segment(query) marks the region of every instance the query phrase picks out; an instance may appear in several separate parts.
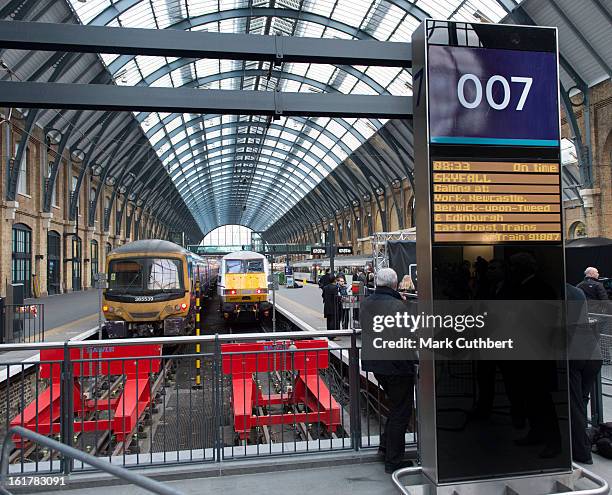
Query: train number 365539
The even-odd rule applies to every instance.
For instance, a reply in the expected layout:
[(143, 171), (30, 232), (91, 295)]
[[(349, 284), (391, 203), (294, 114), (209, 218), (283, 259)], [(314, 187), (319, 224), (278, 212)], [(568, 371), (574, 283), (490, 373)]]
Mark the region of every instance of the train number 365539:
[(154, 299), (153, 296), (135, 296), (135, 302), (153, 302)]

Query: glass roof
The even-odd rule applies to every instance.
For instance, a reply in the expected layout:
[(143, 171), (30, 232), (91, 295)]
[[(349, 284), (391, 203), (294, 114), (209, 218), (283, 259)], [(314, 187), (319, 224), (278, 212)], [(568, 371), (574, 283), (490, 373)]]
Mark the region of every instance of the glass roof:
[[(279, 120), (256, 116), (136, 113), (136, 117), (204, 233), (223, 224), (242, 224), (259, 231), (265, 230), (301, 199), (386, 122), (382, 120), (283, 117)], [(508, 13), (501, 5), (511, 6), (517, 3), (512, 0), (121, 0), (69, 0), (83, 24), (159, 29), (177, 29), (214, 32), (393, 41), (409, 41), (413, 31), (424, 17), (496, 23)], [(276, 67), (267, 62), (178, 58), (103, 54), (102, 58), (117, 84), (210, 89), (275, 90), (294, 92), (411, 95), (412, 82), (409, 70), (398, 68), (291, 63)]]

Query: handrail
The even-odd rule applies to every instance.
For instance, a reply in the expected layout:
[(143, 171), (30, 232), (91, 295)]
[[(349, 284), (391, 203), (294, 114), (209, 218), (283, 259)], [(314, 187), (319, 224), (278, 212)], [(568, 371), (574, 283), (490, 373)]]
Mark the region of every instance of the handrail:
[(108, 462), (50, 438), (44, 436), (27, 429), (19, 426), (15, 426), (10, 428), (6, 433), (2, 447), (0, 462), (0, 491), (3, 493), (11, 493), (5, 488), (9, 469), (9, 452), (13, 444), (11, 437), (13, 435), (18, 435), (31, 441), (62, 453), (65, 458), (80, 460), (82, 462), (151, 492), (161, 495), (182, 495), (182, 492), (167, 486), (160, 482)]
[(246, 333), (242, 334), (221, 334), (197, 336), (157, 337), (77, 341), (12, 344), (0, 344), (0, 352), (7, 351), (38, 350), (46, 349), (96, 347), (101, 346), (115, 346), (153, 344), (182, 344), (212, 342), (219, 342), (243, 340), (247, 341), (256, 340), (309, 339), (315, 337), (350, 336), (354, 333), (360, 334), (362, 330), (356, 329), (354, 330), (332, 330), (281, 332)]

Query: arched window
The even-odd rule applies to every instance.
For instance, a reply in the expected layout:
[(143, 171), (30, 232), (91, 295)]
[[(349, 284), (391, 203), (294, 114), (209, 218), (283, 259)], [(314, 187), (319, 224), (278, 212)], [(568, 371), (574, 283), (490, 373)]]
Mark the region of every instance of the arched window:
[(224, 225), (209, 232), (204, 238), (201, 245), (208, 246), (227, 246), (233, 248), (233, 250), (241, 250), (243, 246), (250, 246), (252, 242), (252, 230), (247, 227), (239, 225)]
[[(92, 186), (90, 189), (89, 204), (90, 211), (95, 205), (95, 198), (97, 193), (97, 189), (96, 188)], [(93, 213), (94, 218), (94, 222), (97, 222), (97, 215), (95, 211)]]
[(26, 224), (16, 223), (12, 229), (12, 283), (19, 284), (23, 284), (24, 288), (24, 297), (31, 297), (31, 282), (32, 250), (32, 231)]
[(59, 233), (55, 231), (49, 230), (47, 237), (47, 291), (49, 295), (54, 294), (58, 294), (61, 292), (60, 283), (61, 261), (61, 237)]
[(105, 255), (108, 255), (112, 249), (112, 244), (107, 242), (105, 245)]
[(569, 235), (570, 239), (577, 239), (582, 238), (587, 236), (586, 225), (581, 221), (577, 221), (572, 223), (569, 229)]
[(99, 255), (98, 242), (95, 240), (91, 240), (90, 245), (90, 286), (94, 287), (95, 276), (99, 271)]
[[(30, 149), (28, 145), (24, 151), (22, 158), (20, 165), (19, 163), (20, 169), (19, 178), (17, 186), (17, 193), (24, 195), (31, 195), (30, 166)], [(19, 143), (15, 143), (15, 155), (16, 156)]]
[(72, 273), (72, 291), (78, 291), (82, 289), (82, 242), (79, 236), (72, 236), (71, 249)]
[(79, 216), (81, 215), (80, 204), (80, 198), (77, 194), (78, 180), (78, 176), (74, 176), (72, 177), (71, 190), (71, 198), (76, 196), (76, 206)]

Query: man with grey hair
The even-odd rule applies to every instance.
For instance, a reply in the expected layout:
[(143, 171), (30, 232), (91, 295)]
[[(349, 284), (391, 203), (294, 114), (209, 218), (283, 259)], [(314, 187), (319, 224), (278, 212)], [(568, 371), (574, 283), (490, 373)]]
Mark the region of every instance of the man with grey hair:
[(587, 300), (608, 300), (608, 296), (603, 284), (599, 280), (599, 273), (596, 267), (587, 267), (584, 273), (585, 275), (585, 279), (576, 286), (583, 291)]
[(397, 274), (394, 269), (388, 268), (383, 268), (377, 271), (375, 278), (376, 282), (376, 287), (387, 287), (396, 290), (398, 285), (398, 279)]
[[(391, 473), (398, 469), (412, 465), (410, 460), (404, 459), (405, 449), (405, 435), (412, 413), (414, 398), (415, 365), (417, 357), (414, 351), (407, 350), (404, 354), (405, 359), (362, 359), (362, 370), (372, 373), (388, 398), (389, 410), (383, 434), (380, 439), (379, 454), (384, 457), (385, 471)], [(392, 268), (384, 268), (377, 271), (375, 276), (376, 286), (375, 291), (361, 302), (360, 309), (360, 322), (362, 330), (362, 343), (372, 342), (374, 337), (372, 324), (373, 318), (409, 311), (409, 307), (397, 291), (398, 281), (397, 273)]]

